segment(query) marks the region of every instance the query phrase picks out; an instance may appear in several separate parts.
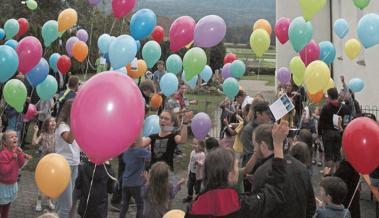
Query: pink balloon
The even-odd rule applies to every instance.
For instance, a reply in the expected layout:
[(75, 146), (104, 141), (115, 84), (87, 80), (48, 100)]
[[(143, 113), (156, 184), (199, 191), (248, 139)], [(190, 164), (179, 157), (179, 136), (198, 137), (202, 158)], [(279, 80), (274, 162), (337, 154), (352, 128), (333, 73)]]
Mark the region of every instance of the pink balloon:
[(28, 109), (26, 113), (23, 118), (23, 121), (26, 122), (27, 122), (34, 118), (37, 114), (37, 110), (35, 105), (31, 104), (29, 104), (28, 107)]
[(18, 68), (19, 72), (25, 75), (26, 74), (33, 68), (38, 64), (42, 56), (42, 46), (39, 40), (33, 36), (29, 36), (24, 38), (17, 44), (16, 50), (19, 60), (19, 64)]
[(195, 20), (191, 17), (187, 16), (183, 16), (178, 18), (172, 23), (169, 34), (170, 40), (170, 47), (171, 51), (175, 52), (184, 47), (190, 43), (194, 40), (194, 32), (196, 24)]
[(68, 56), (72, 57), (72, 49), (74, 45), (78, 40), (79, 42), (79, 38), (75, 36), (70, 37), (66, 42), (66, 46), (65, 44), (66, 51), (68, 55)]
[(306, 45), (300, 52), (300, 56), (306, 66), (310, 64), (312, 62), (316, 60), (319, 60), (320, 56), (320, 48), (318, 42), (317, 44), (314, 40), (310, 40), (312, 41)]
[(144, 118), (144, 103), (143, 98), (139, 89), (135, 82), (128, 76), (115, 71), (109, 71), (96, 75), (86, 82), (79, 90), (74, 101), (71, 112), (71, 125), (76, 141), (92, 162), (99, 164), (104, 162), (118, 155), (124, 151), (133, 143), (140, 134), (143, 126)]
[(124, 16), (128, 14), (134, 8), (136, 4), (136, 0), (112, 0), (112, 10), (115, 17), (119, 19)]
[(277, 37), (281, 44), (284, 44), (289, 40), (288, 31), (290, 24), (291, 20), (289, 18), (283, 17), (279, 19), (278, 19), (275, 26), (275, 33)]

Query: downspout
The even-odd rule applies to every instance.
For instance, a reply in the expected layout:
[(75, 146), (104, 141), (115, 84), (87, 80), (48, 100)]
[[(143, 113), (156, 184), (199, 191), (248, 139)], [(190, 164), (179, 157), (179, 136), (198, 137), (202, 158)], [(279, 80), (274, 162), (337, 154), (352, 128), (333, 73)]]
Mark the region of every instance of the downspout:
[[(329, 9), (330, 17), (330, 22), (329, 20), (330, 28), (330, 43), (331, 41), (334, 45), (333, 36), (333, 1), (329, 1), (330, 3), (330, 11)], [(332, 61), (331, 66), (331, 78), (334, 79), (334, 66)]]

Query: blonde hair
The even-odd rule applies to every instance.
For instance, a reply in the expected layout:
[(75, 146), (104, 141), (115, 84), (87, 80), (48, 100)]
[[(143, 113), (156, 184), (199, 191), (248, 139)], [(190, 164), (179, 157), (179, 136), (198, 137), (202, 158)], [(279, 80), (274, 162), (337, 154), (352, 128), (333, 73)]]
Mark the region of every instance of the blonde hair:
[(151, 166), (149, 181), (147, 187), (147, 192), (149, 196), (148, 196), (152, 201), (153, 202), (158, 205), (165, 205), (165, 204), (170, 197), (169, 194), (169, 187), (170, 189), (169, 183), (170, 169), (168, 165), (164, 162), (158, 162), (154, 164)]
[(39, 218), (59, 218), (58, 214), (54, 213), (48, 213), (50, 212), (46, 213), (45, 213), (38, 217)]
[(6, 130), (5, 132), (1, 134), (1, 140), (3, 144), (7, 139), (8, 135), (11, 133), (16, 133), (17, 135), (16, 131), (12, 130)]

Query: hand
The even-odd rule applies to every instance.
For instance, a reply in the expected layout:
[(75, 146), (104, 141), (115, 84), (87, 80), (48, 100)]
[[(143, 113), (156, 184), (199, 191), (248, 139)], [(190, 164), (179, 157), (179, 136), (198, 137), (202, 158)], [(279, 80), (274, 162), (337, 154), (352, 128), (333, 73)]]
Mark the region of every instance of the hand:
[(223, 120), (223, 124), (226, 126), (229, 124), (227, 118), (224, 118)]
[(16, 154), (20, 154), (24, 152), (23, 151), (20, 147), (17, 147), (15, 151)]
[(37, 133), (39, 130), (38, 124), (37, 126), (36, 124), (33, 128), (35, 133)]
[(240, 123), (244, 121), (242, 117), (241, 116), (237, 114), (236, 117), (236, 118)]
[(25, 154), (24, 154), (26, 159), (29, 160), (31, 160), (33, 157), (31, 155)]
[(180, 185), (180, 186), (184, 184), (185, 183), (185, 179), (183, 178), (178, 181), (178, 185)]
[(288, 121), (282, 120), (281, 120), (280, 124), (277, 124), (275, 123), (272, 130), (272, 134), (274, 146), (279, 145), (279, 144), (282, 145), (287, 136), (289, 132), (289, 125)]

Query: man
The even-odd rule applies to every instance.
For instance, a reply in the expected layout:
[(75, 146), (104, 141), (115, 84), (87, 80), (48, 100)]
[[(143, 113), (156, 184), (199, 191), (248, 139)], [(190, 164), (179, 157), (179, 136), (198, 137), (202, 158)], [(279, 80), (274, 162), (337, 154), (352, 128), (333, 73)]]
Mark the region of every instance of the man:
[(241, 90), (240, 89), (235, 98), (235, 101), (237, 105), (237, 112), (241, 117), (242, 113), (242, 105), (244, 102), (247, 96), (245, 91)]
[[(284, 196), (285, 198), (284, 205), (273, 210), (267, 210), (272, 212), (263, 216), (269, 218), (311, 218), (314, 214), (316, 207), (315, 198), (311, 181), (310, 175), (305, 166), (300, 162), (291, 156), (285, 155), (284, 159), (286, 160), (286, 173), (284, 185)], [(269, 124), (262, 124), (255, 129), (253, 135), (254, 155), (260, 162), (257, 166), (252, 182), (252, 193), (254, 194), (264, 186), (272, 168), (271, 167), (273, 159), (274, 150), (272, 133), (273, 125)]]
[(187, 101), (184, 95), (187, 89), (187, 86), (182, 80), (179, 85), (179, 89), (175, 95), (175, 98), (178, 102), (182, 111), (186, 110), (189, 105), (191, 104), (195, 104), (198, 102), (195, 100)]
[(76, 93), (78, 90), (80, 82), (79, 77), (75, 76), (70, 76), (69, 80), (68, 81), (68, 87), (65, 91), (60, 93), (59, 98), (57, 101), (56, 107), (55, 110), (56, 111), (54, 115), (57, 117), (58, 116), (61, 109), (61, 108), (67, 100), (75, 98), (76, 94)]
[(149, 110), (150, 98), (151, 94), (155, 92), (153, 81), (149, 80), (145, 80), (140, 83), (139, 88), (144, 99), (145, 103), (145, 114), (147, 114)]
[(153, 77), (154, 84), (156, 88), (157, 93), (161, 92), (160, 91), (160, 87), (159, 84), (161, 79), (166, 72), (165, 69), (164, 65), (164, 61), (160, 61), (162, 60), (158, 61), (157, 66), (157, 71), (154, 72)]

